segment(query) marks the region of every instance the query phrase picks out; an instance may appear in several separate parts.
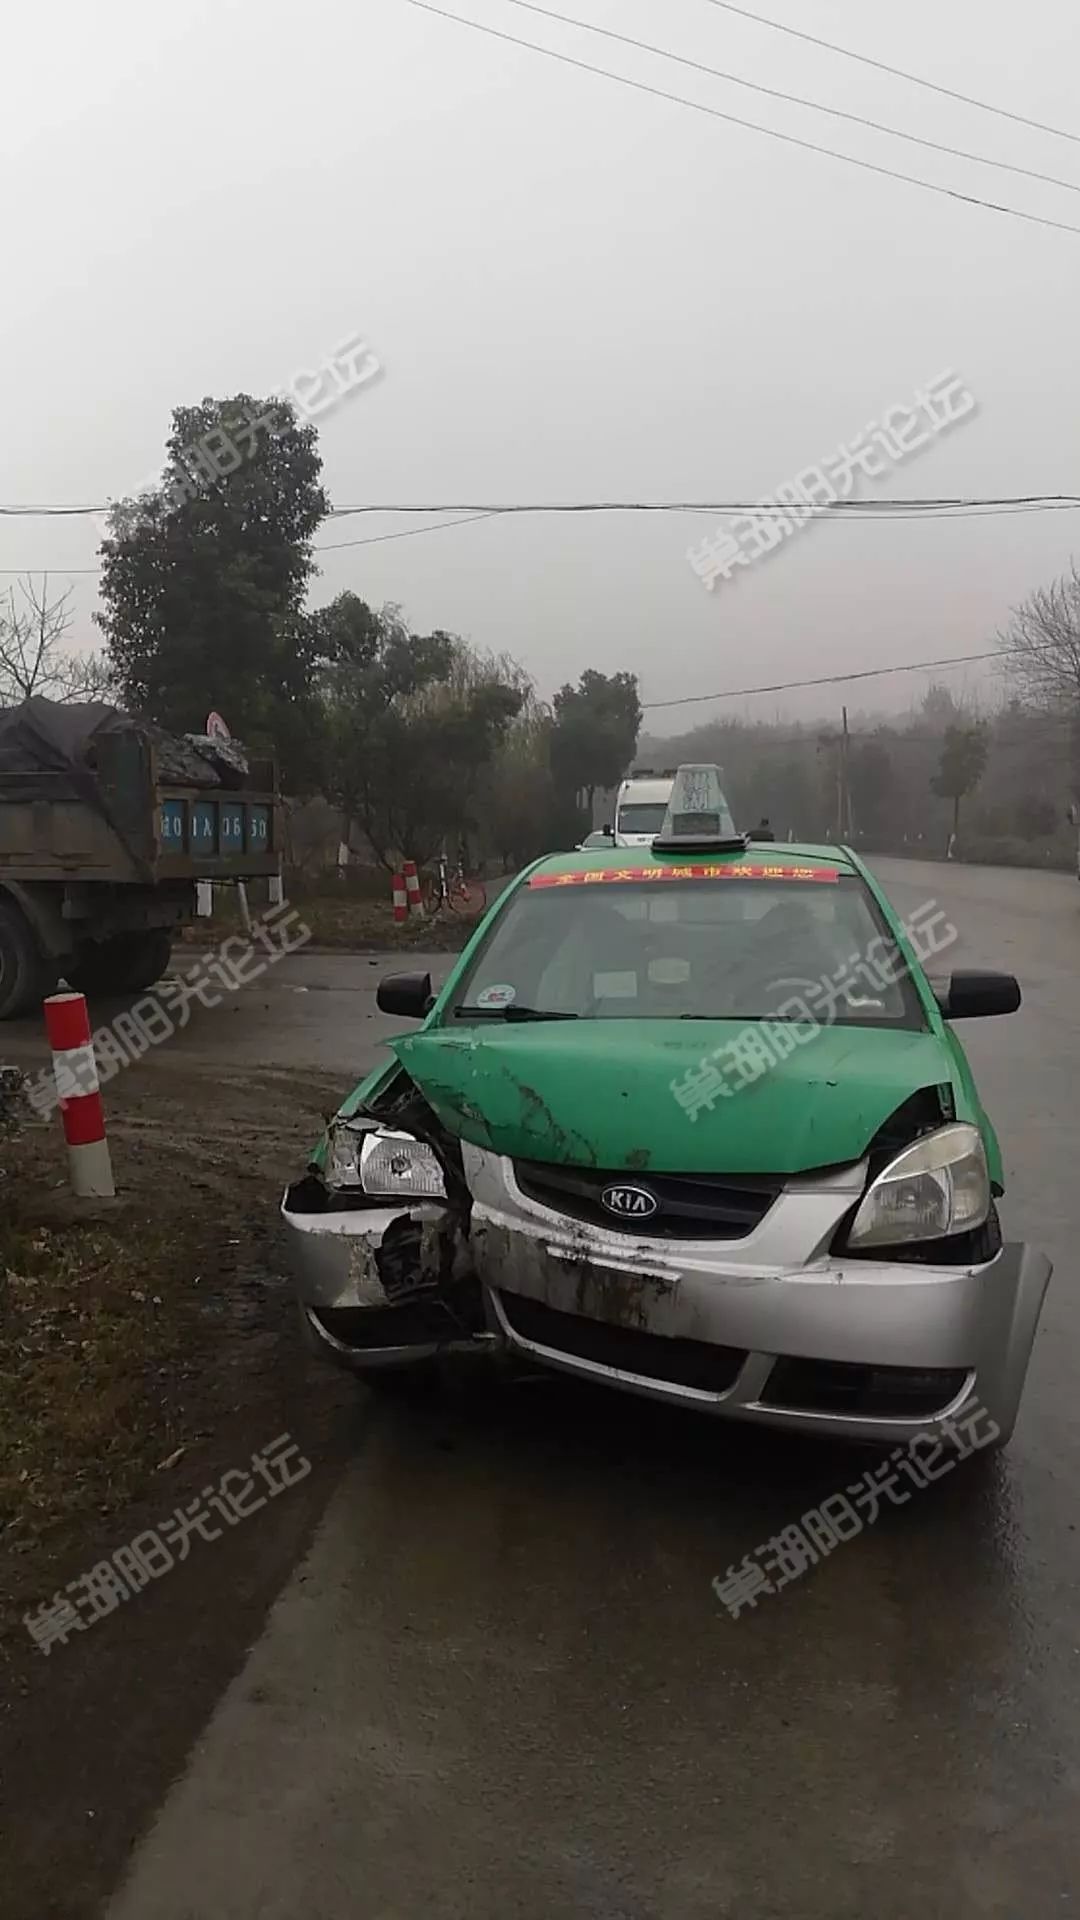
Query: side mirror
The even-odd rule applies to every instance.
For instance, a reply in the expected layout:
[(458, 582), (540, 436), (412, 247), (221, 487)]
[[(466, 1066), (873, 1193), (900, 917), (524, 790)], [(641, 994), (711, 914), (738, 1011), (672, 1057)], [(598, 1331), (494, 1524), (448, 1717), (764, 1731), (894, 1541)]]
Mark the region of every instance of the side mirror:
[(383, 977), (378, 984), (376, 996), (379, 1011), (399, 1017), (421, 1019), (425, 1017), (434, 1003), (430, 973), (403, 973)]
[(1080, 824), (1080, 809), (1075, 802), (1070, 804), (1067, 810), (1067, 816), (1070, 824), (1075, 827)]
[(973, 970), (954, 973), (948, 981), (939, 983), (934, 988), (935, 996), (943, 1014), (948, 1020), (1014, 1013), (1021, 1005), (1022, 998), (1020, 986), (1014, 976), (1003, 973)]

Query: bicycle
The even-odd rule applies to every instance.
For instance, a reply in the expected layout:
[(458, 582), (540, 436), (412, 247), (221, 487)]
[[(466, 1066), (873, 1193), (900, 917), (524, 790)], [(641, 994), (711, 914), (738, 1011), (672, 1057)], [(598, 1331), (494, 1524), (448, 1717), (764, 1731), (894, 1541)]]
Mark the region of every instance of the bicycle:
[(487, 905), (486, 890), (481, 880), (467, 878), (461, 856), (451, 872), (445, 849), (437, 856), (435, 872), (426, 884), (422, 898), (425, 911), (429, 918), (436, 918), (444, 909), (468, 917), (479, 917)]

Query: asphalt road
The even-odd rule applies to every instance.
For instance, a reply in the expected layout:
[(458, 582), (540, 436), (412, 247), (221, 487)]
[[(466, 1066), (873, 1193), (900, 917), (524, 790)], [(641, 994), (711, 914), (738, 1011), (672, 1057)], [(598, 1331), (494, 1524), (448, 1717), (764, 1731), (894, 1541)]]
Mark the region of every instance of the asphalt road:
[[(736, 1620), (717, 1602), (711, 1580), (866, 1466), (835, 1448), (742, 1431), (557, 1382), (521, 1385), (489, 1401), (418, 1408), (371, 1400), (314, 1539), (136, 1853), (109, 1920), (388, 1920), (578, 1916), (624, 1920), (715, 1920), (725, 1915), (830, 1920), (901, 1920), (936, 1915), (1038, 1919), (1080, 1912), (1080, 1665), (1076, 1255), (1080, 1237), (1080, 887), (1069, 877), (879, 861), (879, 870), (902, 911), (936, 898), (961, 932), (952, 962), (1015, 970), (1026, 992), (1023, 1010), (963, 1035), (1006, 1155), (1006, 1233), (1039, 1241), (1056, 1262), (1019, 1426), (1005, 1456), (958, 1470)], [(374, 1010), (373, 984), (388, 961), (298, 955), (234, 1005), (206, 1013), (135, 1072), (242, 1072), (245, 1065), (341, 1069), (343, 1087), (374, 1060), (391, 1026)], [(40, 1046), (30, 1030), (5, 1030), (24, 1059)]]

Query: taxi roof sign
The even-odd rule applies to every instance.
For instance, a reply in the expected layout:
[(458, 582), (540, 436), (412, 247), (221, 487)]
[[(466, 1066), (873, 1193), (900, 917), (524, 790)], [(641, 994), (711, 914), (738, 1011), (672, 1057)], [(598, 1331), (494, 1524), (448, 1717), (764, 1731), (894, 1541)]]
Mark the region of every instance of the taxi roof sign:
[(677, 769), (661, 833), (653, 842), (654, 848), (667, 851), (728, 850), (746, 850), (746, 836), (737, 833), (721, 784), (720, 769), (714, 764), (684, 764)]

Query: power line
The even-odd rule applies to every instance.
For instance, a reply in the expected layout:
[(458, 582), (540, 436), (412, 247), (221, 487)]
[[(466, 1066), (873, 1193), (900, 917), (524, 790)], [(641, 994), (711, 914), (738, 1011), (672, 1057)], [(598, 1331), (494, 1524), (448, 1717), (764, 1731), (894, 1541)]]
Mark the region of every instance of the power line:
[[(446, 514), (475, 518), (540, 514), (567, 515), (619, 512), (667, 514), (753, 514), (789, 516), (795, 509), (789, 504), (744, 498), (707, 501), (667, 501), (625, 500), (512, 502), (364, 503), (332, 508), (327, 518), (334, 519), (381, 514)], [(969, 510), (1073, 510), (1080, 506), (1080, 495), (1048, 493), (1008, 496), (902, 496), (844, 500), (813, 507), (816, 517), (861, 518), (885, 517), (892, 513), (932, 515)], [(0, 517), (53, 517), (59, 514), (91, 516), (109, 511), (109, 504), (72, 507), (0, 505)], [(372, 537), (377, 540), (400, 537), (393, 534)], [(443, 524), (465, 524), (464, 518)]]
[[(478, 502), (425, 504), (379, 503), (345, 506), (331, 510), (334, 519), (384, 513), (407, 514), (448, 513), (476, 518), (540, 514), (567, 515), (621, 512), (659, 514), (733, 515), (746, 513), (790, 517), (792, 506), (766, 500), (741, 499), (721, 501), (664, 501), (610, 500), (575, 502), (524, 502), (510, 503)], [(1046, 493), (1026, 496), (936, 496), (841, 500), (813, 509), (815, 517), (862, 518), (920, 515), (934, 517), (967, 510), (1041, 511), (1080, 508), (1080, 495)]]
[(1027, 222), (1080, 235), (1080, 227), (987, 199), (865, 160), (744, 118), (591, 63), (436, 6), (429, 0), (405, 0), (405, 4), (494, 38), (659, 99), (766, 136), (782, 142), (936, 194), (1007, 215)]
[(762, 16), (728, 0), (707, 0), (713, 5), (731, 13), (838, 54), (954, 100), (1042, 132), (1080, 144), (1080, 134), (1055, 127), (950, 88), (783, 23)]
[[(313, 552), (339, 551), (414, 537), (498, 517), (535, 513), (654, 512), (713, 516), (743, 514), (789, 516), (793, 508), (763, 503), (715, 503), (711, 504), (611, 502), (607, 503), (545, 504), (490, 507), (471, 511), (463, 508), (357, 506), (335, 510), (341, 516), (356, 514), (455, 511), (460, 517), (413, 528), (341, 542), (314, 543)], [(872, 521), (926, 520), (943, 521), (1080, 509), (1080, 499), (1066, 495), (1006, 500), (849, 501), (815, 509), (810, 517), (821, 519), (831, 512), (833, 519)], [(0, 568), (0, 575), (13, 577), (45, 571), (72, 577), (101, 575), (103, 567), (72, 567), (53, 561), (45, 568), (36, 563)], [(33, 511), (47, 516), (54, 510), (42, 508)], [(0, 509), (0, 514), (24, 510)]]
[(670, 699), (639, 702), (643, 709), (653, 710), (763, 694), (769, 694), (923, 671), (930, 669), (958, 667), (990, 659), (1000, 659), (1011, 654), (1054, 651), (1054, 644), (1032, 648), (1016, 648), (1000, 647), (977, 653), (942, 657), (905, 664), (853, 671), (779, 683), (727, 689), (712, 693)]
[[(313, 548), (314, 552), (334, 551), (414, 537), (492, 517), (489, 513), (476, 513), (460, 519), (437, 522), (428, 526), (405, 529), (399, 531), (342, 542), (316, 544)], [(48, 571), (66, 575), (101, 575), (103, 567), (65, 568), (61, 566), (50, 566)], [(18, 576), (45, 570), (35, 566), (18, 568), (0, 568), (0, 575)]]
[(313, 550), (318, 552), (339, 550), (398, 540), (434, 532), (442, 529), (462, 526), (496, 516), (494, 509), (470, 512), (465, 517), (452, 520), (439, 521), (427, 526), (410, 528), (354, 540), (316, 545)]
[(16, 568), (0, 568), (0, 575), (15, 577), (37, 573), (55, 573), (67, 576), (99, 575), (102, 571), (101, 567), (67, 567), (51, 562), (46, 568), (36, 564), (23, 566)]
[(530, 0), (505, 0), (508, 4), (553, 21), (614, 41), (689, 69), (786, 103), (792, 104), (938, 152), (1080, 193), (1080, 184), (1043, 172), (932, 140), (866, 117), (750, 80), (643, 40), (555, 11)]

